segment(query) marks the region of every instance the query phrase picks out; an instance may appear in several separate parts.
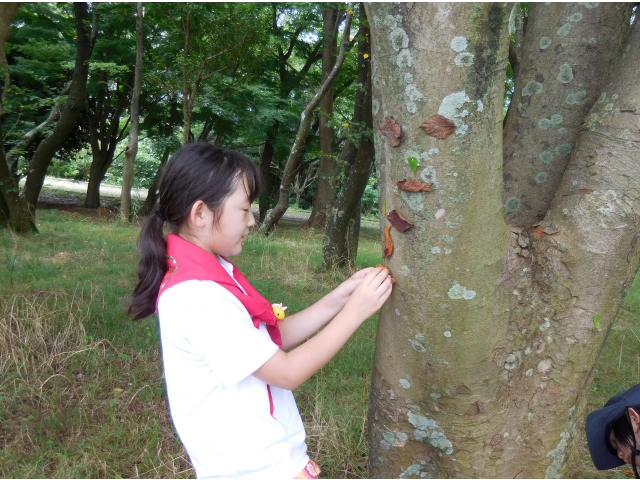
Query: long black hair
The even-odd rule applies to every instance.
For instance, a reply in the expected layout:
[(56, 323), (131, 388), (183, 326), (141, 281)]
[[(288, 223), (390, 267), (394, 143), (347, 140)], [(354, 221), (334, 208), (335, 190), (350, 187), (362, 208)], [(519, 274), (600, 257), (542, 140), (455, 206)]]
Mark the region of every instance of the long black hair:
[(631, 420), (629, 412), (629, 408), (627, 408), (624, 415), (623, 415), (611, 423), (611, 430), (619, 445), (625, 445), (631, 450), (631, 462), (635, 477), (636, 478), (640, 478), (636, 463), (636, 456), (640, 455), (640, 452), (636, 443), (636, 437)]
[(147, 218), (142, 228), (139, 239), (139, 245), (141, 257), (138, 267), (139, 282), (135, 288), (127, 312), (136, 321), (148, 316), (155, 312), (157, 297), (161, 283), (167, 271), (166, 255), (167, 245), (163, 232), (165, 220), (172, 232), (176, 232), (189, 216), (192, 206), (201, 199), (214, 214), (214, 218), (218, 218), (225, 200), (233, 191), (238, 181), (247, 180), (249, 201), (253, 202), (258, 196), (262, 186), (259, 170), (250, 159), (238, 152), (218, 147), (208, 143), (198, 142), (185, 145), (174, 154), (163, 171), (159, 188), (160, 193), (159, 203), (154, 213)]

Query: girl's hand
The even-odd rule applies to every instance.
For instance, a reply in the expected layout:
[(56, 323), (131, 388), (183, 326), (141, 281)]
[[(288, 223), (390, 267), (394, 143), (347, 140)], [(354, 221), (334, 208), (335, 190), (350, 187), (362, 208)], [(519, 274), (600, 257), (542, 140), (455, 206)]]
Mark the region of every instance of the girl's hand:
[(370, 272), (375, 269), (372, 267), (367, 267), (356, 272), (348, 279), (341, 283), (335, 290), (339, 295), (346, 302), (353, 292), (366, 276)]
[(352, 315), (362, 322), (374, 314), (381, 307), (391, 294), (392, 288), (391, 277), (386, 269), (378, 267), (368, 269), (364, 277), (359, 279), (359, 283), (351, 295), (344, 308)]

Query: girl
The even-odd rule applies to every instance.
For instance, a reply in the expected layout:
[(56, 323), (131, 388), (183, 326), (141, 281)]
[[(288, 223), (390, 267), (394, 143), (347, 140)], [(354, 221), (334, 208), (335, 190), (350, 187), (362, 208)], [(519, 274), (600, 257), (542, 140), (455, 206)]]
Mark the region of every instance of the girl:
[[(271, 306), (226, 258), (241, 253), (243, 242), (255, 221), (250, 207), (260, 188), (259, 173), (253, 163), (241, 154), (203, 143), (185, 145), (171, 158), (162, 175), (158, 210), (145, 222), (140, 235), (141, 258), (138, 269), (139, 282), (134, 291), (129, 310), (135, 319), (142, 319), (158, 309), (164, 366), (172, 420), (199, 477), (296, 478), (317, 478), (318, 468), (307, 456), (304, 429), (291, 391), (308, 379), (332, 358), (361, 324), (381, 307), (391, 292), (390, 275), (382, 268), (367, 268), (358, 272), (312, 306), (288, 317), (279, 326)], [(173, 232), (164, 239), (163, 228), (165, 221)], [(323, 331), (303, 342), (325, 325)]]
[(598, 470), (610, 469), (625, 464), (631, 464), (636, 478), (640, 478), (637, 468), (637, 463), (640, 459), (640, 385), (636, 385), (628, 390), (617, 394), (608, 401), (605, 406), (589, 414), (586, 421), (586, 431), (589, 449), (594, 464)]

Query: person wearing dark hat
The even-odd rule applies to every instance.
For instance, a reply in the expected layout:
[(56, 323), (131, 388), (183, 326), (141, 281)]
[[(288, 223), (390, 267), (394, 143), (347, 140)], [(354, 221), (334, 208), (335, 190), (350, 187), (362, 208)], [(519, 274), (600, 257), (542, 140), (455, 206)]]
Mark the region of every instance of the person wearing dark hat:
[(636, 478), (640, 478), (636, 465), (640, 458), (640, 402), (640, 384), (614, 396), (601, 408), (590, 413), (586, 421), (586, 432), (589, 450), (595, 467), (599, 470), (606, 470), (630, 463), (633, 469)]

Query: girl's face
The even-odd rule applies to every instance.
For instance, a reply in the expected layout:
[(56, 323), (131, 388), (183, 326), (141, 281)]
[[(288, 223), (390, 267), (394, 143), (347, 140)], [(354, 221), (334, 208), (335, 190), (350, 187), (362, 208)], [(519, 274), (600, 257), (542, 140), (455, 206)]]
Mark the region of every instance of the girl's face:
[[(633, 454), (629, 446), (625, 443), (618, 440), (612, 431), (609, 438), (610, 443), (617, 452), (620, 459), (630, 465)], [(631, 421), (632, 429), (635, 434), (636, 448), (640, 448), (640, 414), (635, 410), (629, 407), (629, 417)], [(636, 456), (636, 464), (640, 466), (640, 456)], [(634, 440), (630, 439), (632, 444)]]
[(245, 178), (236, 180), (236, 185), (231, 194), (224, 202), (217, 221), (215, 221), (213, 212), (201, 201), (195, 204), (190, 217), (191, 221), (188, 231), (178, 233), (186, 239), (215, 255), (226, 256), (232, 256), (240, 254), (242, 249), (242, 244), (255, 222), (247, 192), (249, 191)]

